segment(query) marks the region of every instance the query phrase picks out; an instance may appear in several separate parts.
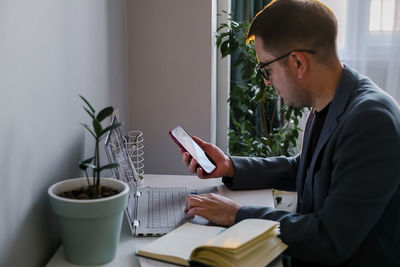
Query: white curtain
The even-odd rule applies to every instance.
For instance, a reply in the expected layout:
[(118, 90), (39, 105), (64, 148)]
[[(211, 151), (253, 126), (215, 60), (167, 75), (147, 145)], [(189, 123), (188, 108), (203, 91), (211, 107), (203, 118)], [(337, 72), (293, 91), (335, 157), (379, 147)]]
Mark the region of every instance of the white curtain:
[[(391, 95), (400, 103), (400, 21), (400, 0), (338, 0), (346, 5), (345, 11), (346, 13), (344, 27), (344, 45), (339, 48), (339, 55), (344, 64), (348, 65), (369, 77), (380, 87), (386, 91)], [(375, 24), (371, 24), (371, 19), (375, 20)], [(371, 4), (372, 6), (372, 14), (371, 13)]]

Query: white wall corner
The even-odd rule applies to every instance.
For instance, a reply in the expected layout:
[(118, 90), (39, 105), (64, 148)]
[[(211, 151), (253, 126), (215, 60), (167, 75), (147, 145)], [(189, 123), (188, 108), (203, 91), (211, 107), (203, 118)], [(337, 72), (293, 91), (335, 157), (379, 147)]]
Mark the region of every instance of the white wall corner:
[[(230, 91), (230, 70), (231, 60), (230, 55), (222, 59), (221, 54), (218, 50), (217, 55), (217, 109), (216, 120), (217, 118), (216, 127), (216, 144), (220, 149), (226, 153), (228, 153), (228, 139), (229, 117), (229, 104), (227, 101), (229, 97)], [(222, 11), (226, 11), (227, 13), (231, 13), (231, 0), (218, 0), (217, 5), (217, 14), (222, 14)], [(220, 15), (222, 16), (217, 16), (217, 25), (228, 22), (226, 16)]]
[(217, 53), (216, 40), (217, 18), (217, 0), (211, 0), (211, 29), (211, 35), (212, 33), (211, 42), (211, 65), (212, 63), (211, 70), (211, 116), (210, 139), (211, 143), (216, 144), (217, 142), (217, 104), (218, 106), (217, 99)]

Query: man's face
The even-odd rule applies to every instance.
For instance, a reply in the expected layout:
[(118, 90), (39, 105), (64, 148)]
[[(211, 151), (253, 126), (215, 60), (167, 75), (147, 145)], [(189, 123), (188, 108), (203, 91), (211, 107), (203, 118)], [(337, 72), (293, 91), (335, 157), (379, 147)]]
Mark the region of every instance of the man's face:
[[(283, 100), (285, 105), (296, 107), (301, 107), (308, 106), (310, 98), (306, 90), (300, 86), (297, 77), (297, 72), (296, 65), (293, 58), (289, 55), (288, 57), (272, 63), (265, 67), (265, 70), (271, 75), (269, 80), (264, 79), (264, 81), (267, 86), (272, 85), (277, 93)], [(265, 50), (262, 38), (255, 36), (255, 49), (258, 61), (261, 64), (269, 62), (277, 58)]]

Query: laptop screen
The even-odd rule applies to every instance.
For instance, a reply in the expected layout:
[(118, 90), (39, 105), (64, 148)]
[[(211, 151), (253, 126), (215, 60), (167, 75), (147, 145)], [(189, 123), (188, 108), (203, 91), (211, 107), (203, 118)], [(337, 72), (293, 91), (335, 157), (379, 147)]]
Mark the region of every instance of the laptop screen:
[[(108, 134), (105, 141), (105, 148), (108, 159), (110, 163), (117, 163), (120, 165), (117, 167), (112, 169), (114, 178), (126, 182), (129, 186), (130, 190), (128, 200), (128, 213), (130, 221), (133, 222), (136, 218), (136, 200), (135, 195), (137, 191), (137, 184), (138, 176), (136, 171), (129, 157), (125, 143), (125, 140), (121, 133), (120, 127), (111, 130)], [(115, 115), (112, 121), (112, 125), (118, 123), (116, 116)]]

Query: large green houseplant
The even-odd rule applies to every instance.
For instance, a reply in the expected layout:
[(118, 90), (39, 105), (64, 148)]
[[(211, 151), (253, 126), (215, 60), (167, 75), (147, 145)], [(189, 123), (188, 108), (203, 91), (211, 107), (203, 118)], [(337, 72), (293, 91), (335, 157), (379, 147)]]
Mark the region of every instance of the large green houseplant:
[(249, 22), (235, 22), (230, 15), (225, 12), (221, 15), (227, 16), (227, 23), (222, 23), (217, 30), (216, 43), (221, 52), (223, 58), (232, 54), (232, 68), (238, 68), (241, 75), (241, 81), (231, 81), (230, 103), (229, 151), (231, 155), (248, 156), (258, 156), (262, 157), (284, 155), (290, 156), (298, 152), (298, 138), (301, 130), (299, 127), (299, 121), (303, 114), (304, 110), (283, 105), (272, 86), (266, 86), (261, 74), (255, 71), (257, 60), (253, 42), (246, 42), (247, 31), (250, 24)]
[[(111, 116), (114, 110), (113, 107), (106, 107), (97, 113), (93, 107), (84, 97), (80, 96), (86, 106), (84, 108), (91, 118), (92, 122), (90, 126), (86, 124), (82, 124), (89, 132), (94, 139), (94, 155), (80, 162), (78, 167), (85, 172), (85, 177), (65, 180), (57, 183), (51, 186), (48, 191), (50, 198), (51, 207), (57, 218), (60, 226), (61, 238), (66, 259), (72, 263), (80, 265), (94, 265), (103, 264), (112, 260), (115, 256), (120, 234), (124, 209), (126, 209), (129, 189), (128, 185), (115, 179), (107, 178), (101, 178), (101, 172), (106, 169), (117, 167), (119, 165), (115, 163), (106, 164), (102, 166), (100, 163), (100, 142), (110, 131), (119, 126), (119, 124), (114, 124), (103, 128), (102, 123), (105, 119)], [(93, 173), (92, 177), (89, 177), (88, 169), (92, 169)]]

